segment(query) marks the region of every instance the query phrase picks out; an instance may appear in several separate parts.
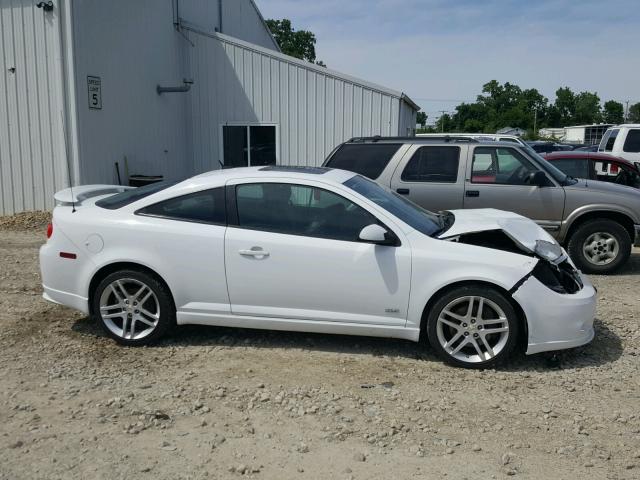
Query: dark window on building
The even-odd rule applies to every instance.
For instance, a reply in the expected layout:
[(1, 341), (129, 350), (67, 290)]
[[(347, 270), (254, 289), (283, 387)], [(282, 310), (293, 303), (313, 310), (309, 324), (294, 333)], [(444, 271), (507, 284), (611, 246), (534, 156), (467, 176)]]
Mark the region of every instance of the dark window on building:
[(277, 146), (276, 135), (276, 127), (272, 125), (267, 126), (259, 125), (223, 125), (223, 153), (224, 157), (223, 162), (225, 168), (268, 165), (276, 164), (276, 150)]
[(633, 129), (628, 131), (623, 148), (623, 152), (630, 152), (635, 153), (640, 152), (640, 129)]
[(132, 189), (126, 191), (103, 199), (96, 202), (95, 205), (107, 209), (118, 209), (165, 189), (177, 183), (178, 182), (159, 182)]
[(393, 156), (400, 149), (401, 144), (388, 144), (343, 144), (334, 154), (326, 165), (328, 167), (350, 171), (357, 173), (372, 179), (379, 177)]
[(226, 216), (224, 187), (212, 189), (198, 192), (173, 198), (151, 205), (140, 210), (136, 213), (144, 215), (154, 216), (177, 220), (196, 222), (219, 224), (226, 224)]
[(565, 159), (561, 159), (555, 160), (551, 163), (563, 172), (568, 175), (575, 178), (589, 178), (589, 161), (585, 159), (574, 159), (569, 158)]
[(455, 183), (457, 179), (460, 151), (460, 147), (438, 146), (423, 146), (416, 151), (406, 166), (401, 176), (401, 180), (405, 182), (423, 182), (446, 183)]
[(360, 231), (366, 226), (378, 222), (371, 214), (340, 195), (318, 188), (300, 185), (275, 183), (240, 184), (236, 188), (236, 193), (239, 227), (287, 234), (350, 241), (358, 241)]

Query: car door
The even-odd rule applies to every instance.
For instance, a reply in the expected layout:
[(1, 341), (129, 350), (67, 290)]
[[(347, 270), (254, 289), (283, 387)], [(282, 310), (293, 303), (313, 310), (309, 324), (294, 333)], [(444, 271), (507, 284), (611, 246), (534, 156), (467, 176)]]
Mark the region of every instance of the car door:
[(493, 208), (515, 212), (532, 219), (551, 232), (559, 230), (563, 215), (565, 195), (564, 189), (547, 176), (548, 185), (543, 187), (529, 184), (529, 175), (540, 169), (515, 148), (498, 146), (474, 146), (470, 151), (465, 183), (464, 208)]
[(463, 207), (463, 202), (465, 163), (461, 158), (466, 158), (466, 145), (419, 145), (413, 145), (399, 163), (391, 180), (391, 188), (398, 193), (407, 196), (410, 200), (424, 208), (436, 212), (441, 210), (458, 209)]
[(411, 254), (407, 241), (398, 246), (383, 246), (358, 241), (358, 234), (363, 227), (380, 221), (355, 201), (353, 195), (333, 192), (323, 186), (297, 183), (260, 181), (228, 185), (230, 212), (237, 212), (235, 220), (231, 217), (225, 240), (225, 259), (228, 290), (233, 314), (246, 316), (379, 325), (405, 326), (409, 294)]

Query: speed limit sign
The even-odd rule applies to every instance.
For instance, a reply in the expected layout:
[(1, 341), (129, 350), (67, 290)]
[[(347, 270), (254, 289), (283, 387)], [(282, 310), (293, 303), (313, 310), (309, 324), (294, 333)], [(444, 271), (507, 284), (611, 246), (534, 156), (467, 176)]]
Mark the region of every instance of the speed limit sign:
[(88, 104), (90, 109), (102, 109), (101, 82), (101, 78), (94, 76), (87, 76), (88, 92)]

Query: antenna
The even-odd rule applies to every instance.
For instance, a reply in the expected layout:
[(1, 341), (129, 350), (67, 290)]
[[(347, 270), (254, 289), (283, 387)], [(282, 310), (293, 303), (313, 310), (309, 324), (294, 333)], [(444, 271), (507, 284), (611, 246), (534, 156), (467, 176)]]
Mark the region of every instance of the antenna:
[(60, 111), (63, 133), (63, 137), (65, 152), (67, 169), (68, 173), (69, 186), (71, 195), (72, 213), (76, 213), (75, 202), (75, 198), (73, 194), (73, 184), (71, 170), (70, 161), (68, 152), (67, 137), (67, 133), (66, 126), (64, 120), (64, 116), (62, 110)]

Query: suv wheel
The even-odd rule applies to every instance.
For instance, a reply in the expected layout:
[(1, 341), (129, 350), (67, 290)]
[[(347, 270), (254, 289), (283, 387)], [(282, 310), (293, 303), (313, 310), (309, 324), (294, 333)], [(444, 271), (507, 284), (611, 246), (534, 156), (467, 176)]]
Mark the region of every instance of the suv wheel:
[(480, 286), (463, 286), (451, 290), (442, 296), (429, 311), (427, 321), (427, 334), (429, 342), (439, 356), (452, 365), (470, 368), (487, 368), (495, 365), (508, 357), (515, 347), (519, 329), (519, 319), (512, 305), (504, 295), (493, 288)]
[(585, 273), (602, 274), (612, 273), (621, 267), (629, 258), (631, 251), (631, 240), (627, 231), (623, 226), (614, 221), (606, 219), (597, 219), (588, 221), (578, 227), (569, 240), (568, 247), (569, 254), (578, 267)]

